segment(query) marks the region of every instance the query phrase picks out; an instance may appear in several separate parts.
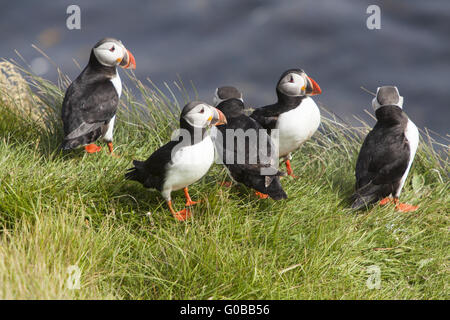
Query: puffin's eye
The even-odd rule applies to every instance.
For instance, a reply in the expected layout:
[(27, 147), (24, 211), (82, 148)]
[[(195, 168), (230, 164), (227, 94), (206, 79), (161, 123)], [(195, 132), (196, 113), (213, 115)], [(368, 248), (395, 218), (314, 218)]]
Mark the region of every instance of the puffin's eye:
[(114, 52), (115, 50), (115, 46), (112, 46), (109, 50), (109, 51)]
[(204, 112), (204, 108), (202, 108), (200, 112), (202, 115)]

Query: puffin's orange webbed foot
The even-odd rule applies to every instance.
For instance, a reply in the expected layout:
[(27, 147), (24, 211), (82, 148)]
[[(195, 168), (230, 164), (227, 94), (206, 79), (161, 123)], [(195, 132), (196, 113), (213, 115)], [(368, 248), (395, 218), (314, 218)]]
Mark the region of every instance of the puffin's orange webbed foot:
[(380, 199), (379, 205), (383, 206), (388, 204), (392, 202), (393, 202), (395, 201), (391, 198), (387, 197), (385, 199), (384, 197), (381, 201)]
[(186, 202), (185, 207), (188, 207), (192, 206), (201, 202), (201, 200), (197, 201), (194, 201), (190, 200)]
[(186, 187), (185, 186), (184, 191), (184, 192), (186, 199), (185, 209), (181, 210), (177, 212), (173, 209), (171, 200), (167, 201), (170, 211), (176, 220), (180, 221), (184, 221), (190, 218), (192, 215), (190, 208), (192, 206), (202, 201), (192, 201), (188, 192), (188, 188)]
[(97, 144), (89, 144), (84, 147), (86, 152), (89, 153), (95, 153), (100, 151), (101, 149), (101, 147), (96, 145)]
[(186, 208), (184, 209), (174, 213), (174, 218), (178, 220), (179, 221), (185, 221), (191, 217), (191, 211), (188, 209)]
[(287, 171), (287, 175), (288, 175), (295, 179), (299, 177), (297, 176), (293, 173), (293, 170), (291, 166), (290, 160), (286, 160), (285, 163)]
[(185, 207), (189, 207), (196, 204), (202, 202), (200, 201), (192, 201), (192, 200), (189, 194), (188, 189), (186, 186), (183, 190), (185, 195), (186, 201)]
[(256, 191), (255, 194), (257, 196), (261, 199), (267, 199), (268, 197), (268, 195), (266, 194), (264, 194), (260, 192)]
[(397, 203), (395, 208), (396, 208), (397, 211), (406, 213), (407, 212), (411, 212), (416, 211), (419, 207), (420, 206), (416, 206), (404, 203)]
[(190, 210), (186, 208), (177, 212), (173, 209), (172, 202), (170, 199), (167, 203), (170, 211), (174, 217), (176, 219), (179, 221), (185, 221), (189, 218), (191, 217), (191, 212)]
[(115, 158), (119, 158), (120, 156), (114, 153), (113, 150), (113, 144), (112, 142), (108, 142), (107, 145), (111, 156)]

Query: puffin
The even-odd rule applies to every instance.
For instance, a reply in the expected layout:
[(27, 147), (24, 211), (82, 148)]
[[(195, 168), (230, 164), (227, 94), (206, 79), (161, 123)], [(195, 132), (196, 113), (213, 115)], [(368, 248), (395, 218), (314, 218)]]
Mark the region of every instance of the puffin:
[[(172, 140), (152, 153), (146, 161), (133, 160), (134, 167), (129, 169), (125, 175), (126, 179), (140, 182), (144, 187), (158, 190), (166, 201), (170, 211), (175, 218), (180, 221), (186, 221), (191, 215), (190, 207), (198, 202), (192, 201), (187, 187), (202, 178), (208, 171), (214, 161), (214, 146), (207, 128), (226, 124), (227, 120), (222, 112), (206, 103), (199, 101), (192, 101), (185, 105), (180, 116), (180, 128)], [(185, 208), (179, 211), (175, 211), (172, 205), (171, 192), (184, 189), (186, 201)]]
[(284, 160), (288, 175), (295, 178), (291, 164), (291, 153), (295, 151), (316, 132), (320, 124), (321, 118), (319, 108), (311, 97), (322, 93), (320, 86), (301, 69), (289, 69), (282, 74), (276, 86), (277, 99), (276, 103), (255, 109), (255, 110), (250, 116), (262, 125), (271, 134), (273, 129), (278, 129), (278, 139), (274, 138), (273, 141), (277, 143), (279, 157)]
[[(217, 152), (219, 155), (220, 162), (224, 164), (233, 180), (255, 190), (255, 194), (263, 200), (269, 196), (275, 200), (287, 199), (287, 196), (280, 183), (280, 177), (286, 174), (277, 169), (278, 159), (274, 152), (274, 146), (271, 139), (266, 130), (256, 121), (248, 116), (244, 112), (244, 106), (241, 93), (240, 98), (234, 98), (239, 96), (238, 91), (230, 91), (230, 95), (220, 95), (222, 87), (218, 89), (219, 97), (225, 98), (217, 105), (217, 109), (223, 112), (227, 120), (227, 124), (216, 128), (218, 135), (214, 140)], [(231, 98), (228, 96), (236, 96)]]
[(356, 184), (354, 193), (352, 197), (353, 202), (351, 206), (356, 211), (380, 200), (380, 205), (385, 205), (393, 202), (397, 211), (408, 212), (417, 210), (418, 206), (399, 202), (399, 197), (413, 162), (419, 141), (419, 132), (416, 126), (408, 117), (403, 110), (403, 99), (396, 86), (384, 86), (377, 88), (376, 96), (372, 102), (377, 121), (375, 125), (365, 138), (358, 156), (355, 169)]
[(86, 153), (94, 153), (100, 151), (101, 147), (93, 143), (101, 137), (106, 142), (110, 152), (113, 156), (113, 131), (117, 109), (122, 90), (122, 84), (117, 70), (117, 66), (127, 69), (136, 69), (136, 64), (134, 56), (119, 40), (112, 38), (104, 38), (96, 43), (91, 51), (88, 64), (81, 73), (70, 85), (66, 91), (62, 106), (62, 118), (64, 130), (64, 137), (61, 147), (64, 151), (84, 146)]

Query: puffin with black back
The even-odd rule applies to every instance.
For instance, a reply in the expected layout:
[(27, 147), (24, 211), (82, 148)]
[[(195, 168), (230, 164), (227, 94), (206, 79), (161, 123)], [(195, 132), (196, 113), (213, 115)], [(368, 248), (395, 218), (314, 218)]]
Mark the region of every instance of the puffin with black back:
[(89, 62), (82, 72), (71, 84), (66, 91), (62, 107), (62, 117), (64, 128), (64, 138), (61, 147), (64, 151), (84, 146), (87, 153), (97, 153), (102, 148), (92, 143), (101, 138), (106, 141), (111, 155), (113, 155), (113, 131), (117, 109), (122, 90), (122, 84), (116, 67), (135, 69), (136, 65), (135, 58), (120, 41), (112, 38), (105, 38), (98, 42), (91, 51)]
[(319, 109), (314, 101), (310, 96), (321, 94), (321, 87), (301, 69), (291, 69), (284, 72), (281, 76), (277, 84), (276, 89), (278, 99), (276, 103), (268, 106), (257, 108), (250, 116), (258, 122), (265, 128), (269, 130), (278, 129), (278, 139), (274, 139), (274, 142), (278, 141), (279, 156), (285, 161), (288, 175), (295, 177), (290, 161), (291, 157), (291, 153), (295, 151), (316, 132), (320, 124), (321, 119)]
[(408, 117), (403, 110), (403, 99), (396, 86), (385, 86), (378, 88), (376, 96), (372, 102), (375, 112), (377, 123), (365, 138), (358, 157), (355, 170), (356, 182), (356, 190), (352, 197), (352, 208), (357, 210), (379, 201), (381, 206), (391, 202), (395, 203), (397, 211), (405, 212), (414, 211), (419, 207), (399, 202), (399, 197), (411, 167), (419, 142), (419, 133), (417, 127)]
[[(170, 211), (176, 219), (183, 221), (191, 216), (190, 207), (197, 203), (191, 200), (188, 190), (188, 186), (202, 178), (208, 171), (214, 160), (214, 146), (208, 131), (206, 130), (212, 125), (219, 125), (226, 124), (226, 119), (222, 112), (215, 108), (205, 103), (198, 101), (189, 102), (183, 109), (180, 118), (180, 129), (177, 136), (172, 140), (158, 149), (145, 161), (133, 160), (134, 167), (129, 170), (125, 175), (126, 179), (138, 181), (145, 187), (155, 189), (161, 192), (168, 205)], [(171, 197), (171, 192), (183, 188), (186, 199), (185, 209), (177, 212), (173, 209)]]
[(227, 169), (233, 180), (257, 191), (256, 195), (263, 199), (269, 196), (275, 200), (287, 199), (287, 196), (281, 185), (279, 177), (286, 174), (278, 170), (278, 158), (275, 153), (274, 146), (271, 139), (266, 130), (258, 122), (244, 114), (244, 104), (241, 99), (235, 98), (228, 98), (219, 103), (217, 108), (222, 111), (227, 119), (227, 124), (223, 126), (218, 127), (217, 130), (220, 135), (214, 139), (217, 152), (221, 157), (222, 162)]

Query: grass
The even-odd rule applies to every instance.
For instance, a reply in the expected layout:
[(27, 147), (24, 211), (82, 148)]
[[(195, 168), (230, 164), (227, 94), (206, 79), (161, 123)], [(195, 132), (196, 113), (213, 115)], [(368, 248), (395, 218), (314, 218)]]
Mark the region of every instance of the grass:
[[(32, 91), (26, 93), (33, 112), (22, 112), (21, 99), (0, 99), (0, 298), (7, 299), (449, 299), (449, 202), (448, 153), (436, 153), (433, 139), (424, 133), (416, 159), (402, 195), (402, 200), (421, 205), (417, 213), (396, 213), (392, 206), (372, 208), (358, 213), (350, 212), (348, 198), (353, 189), (355, 161), (367, 126), (350, 127), (327, 113), (320, 131), (293, 157), (293, 167), (299, 179), (284, 178), (282, 182), (289, 197), (286, 201), (258, 200), (247, 188), (220, 188), (217, 182), (226, 180), (226, 172), (216, 164), (206, 176), (190, 188), (194, 200), (203, 199), (203, 203), (195, 207), (193, 220), (183, 223), (174, 221), (160, 195), (122, 178), (133, 159), (144, 159), (167, 140), (177, 124), (178, 111), (175, 95), (168, 97), (154, 87), (150, 88), (130, 77), (143, 98), (139, 100), (125, 90), (115, 132), (115, 144), (121, 157), (115, 160), (104, 151), (89, 156), (80, 150), (62, 154), (58, 149), (62, 135), (59, 114), (67, 79), (62, 77), (57, 86), (22, 70)], [(76, 264), (81, 272), (80, 289), (71, 290), (68, 286), (68, 267)], [(380, 267), (381, 284), (379, 289), (369, 289), (370, 266)], [(175, 206), (180, 209), (185, 202), (181, 192), (173, 193)]]

